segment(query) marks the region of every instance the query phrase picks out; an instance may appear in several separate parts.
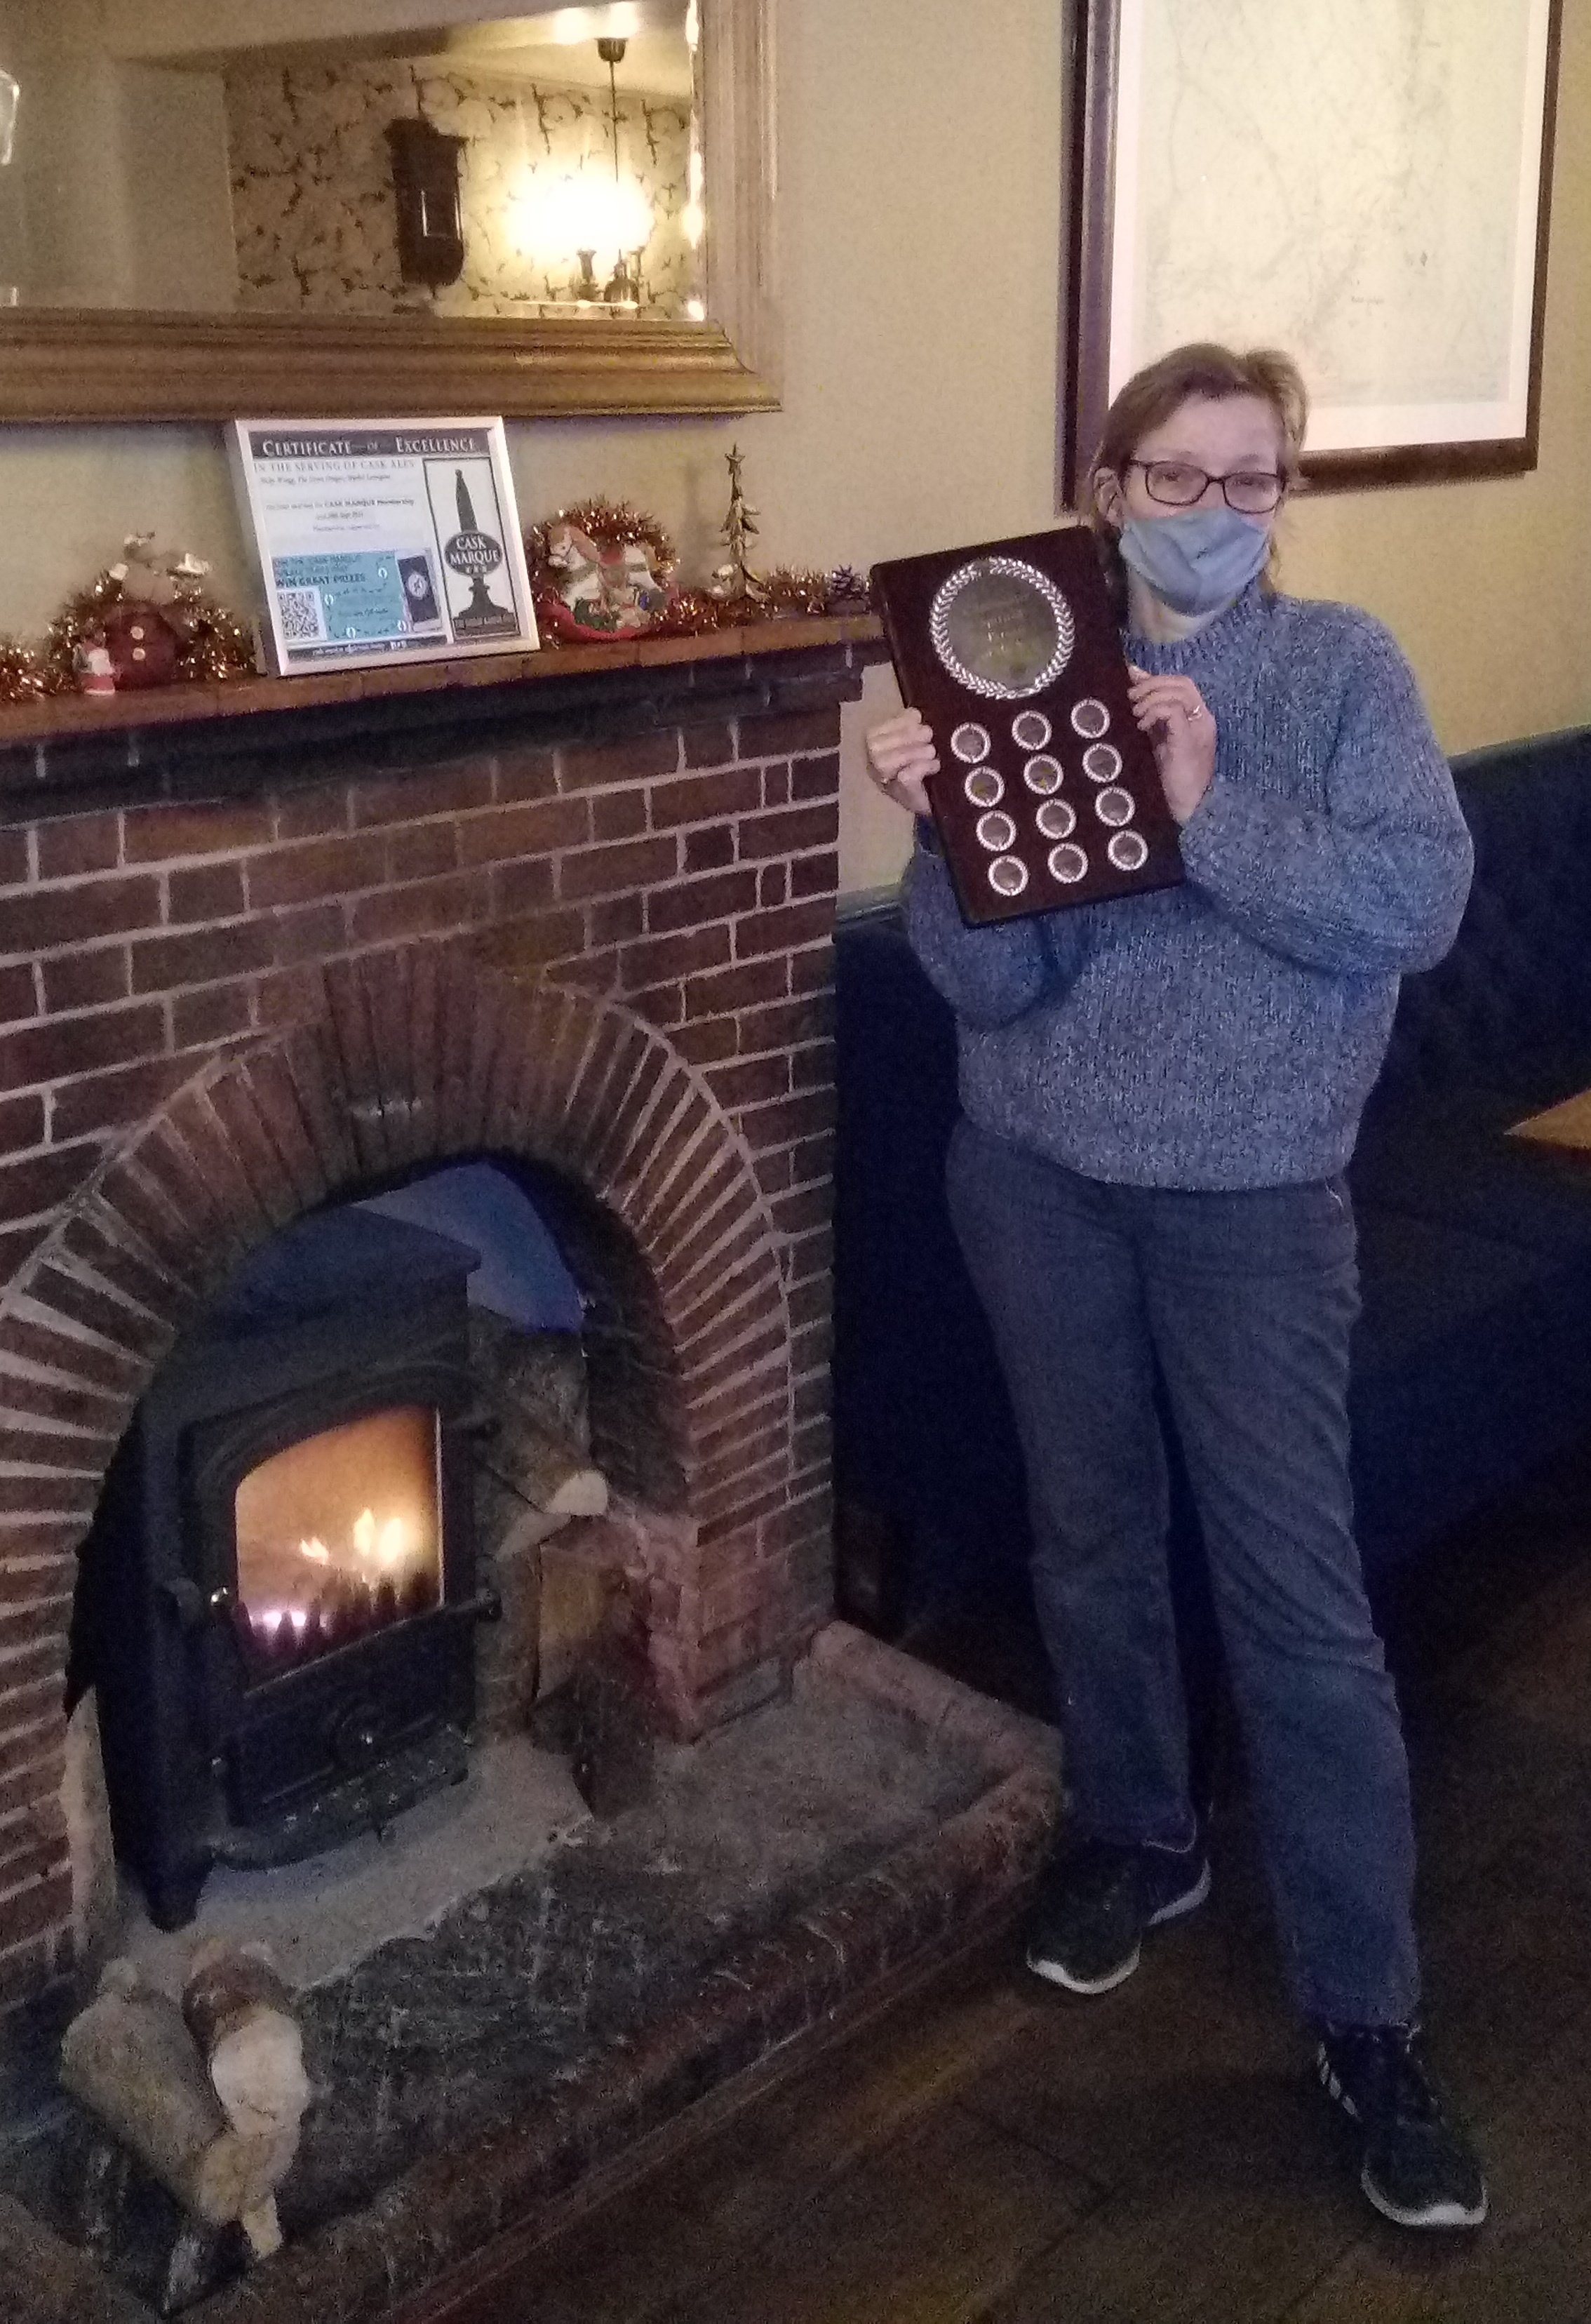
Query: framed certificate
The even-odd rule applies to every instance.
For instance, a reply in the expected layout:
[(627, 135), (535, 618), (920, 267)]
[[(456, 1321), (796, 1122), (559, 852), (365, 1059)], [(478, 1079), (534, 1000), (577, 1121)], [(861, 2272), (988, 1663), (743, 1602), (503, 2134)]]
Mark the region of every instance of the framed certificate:
[(411, 420), (235, 420), (228, 428), (228, 452), (266, 605), (265, 638), (271, 667), (280, 674), (536, 649), (538, 643), (501, 420), (466, 418)]
[(872, 584), (905, 703), (920, 710), (934, 734), (941, 770), (928, 780), (930, 803), (963, 919), (974, 926), (1173, 885), (1183, 877), (1176, 834), (1150, 746), (1132, 716), (1127, 669), (1092, 533), (1076, 527), (883, 563), (872, 567)]

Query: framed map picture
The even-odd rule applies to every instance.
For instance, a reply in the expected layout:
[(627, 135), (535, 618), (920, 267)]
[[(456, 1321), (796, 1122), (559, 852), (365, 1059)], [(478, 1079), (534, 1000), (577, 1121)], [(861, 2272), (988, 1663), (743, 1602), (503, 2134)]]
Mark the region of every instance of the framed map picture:
[(1070, 198), (1060, 458), (1063, 505), (1075, 505), (1110, 397), (1143, 364), (1187, 340), (1282, 346), (1300, 362), (1312, 397), (1304, 473), (1320, 484), (1386, 484), (1523, 471), (1535, 466), (1552, 133), (1561, 0), (1077, 0), (1071, 90)]
[(228, 429), (228, 454), (266, 604), (266, 641), (272, 668), (281, 674), (535, 649), (538, 643), (501, 420), (466, 418), (410, 420), (237, 420)]

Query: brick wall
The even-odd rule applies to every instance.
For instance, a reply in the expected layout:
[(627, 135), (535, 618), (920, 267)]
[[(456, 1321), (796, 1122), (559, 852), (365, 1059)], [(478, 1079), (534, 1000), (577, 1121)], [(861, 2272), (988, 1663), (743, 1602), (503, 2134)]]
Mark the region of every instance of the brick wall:
[(608, 1225), (608, 1357), (663, 1373), (686, 1524), (658, 1536), (686, 1545), (648, 1576), (655, 1670), (682, 1729), (727, 1715), (828, 1611), (829, 1565), (827, 1375), (833, 1087), (830, 1003), (840, 699), (860, 683), (839, 648), (784, 658), (773, 680), (744, 665), (714, 699), (697, 669), (593, 720), (593, 680), (547, 708), (508, 698), (464, 731), (341, 735), (300, 753), (280, 719), (263, 768), (237, 754), (209, 777), (222, 798), (145, 802), (133, 775), (95, 773), (92, 803), (0, 827), (0, 2005), (26, 1996), (70, 1961), (71, 1880), (62, 1810), (63, 1669), (77, 1549), (133, 1399), (191, 1308), (239, 1251), (310, 1204), (446, 1154), (513, 1152), (548, 1165)]

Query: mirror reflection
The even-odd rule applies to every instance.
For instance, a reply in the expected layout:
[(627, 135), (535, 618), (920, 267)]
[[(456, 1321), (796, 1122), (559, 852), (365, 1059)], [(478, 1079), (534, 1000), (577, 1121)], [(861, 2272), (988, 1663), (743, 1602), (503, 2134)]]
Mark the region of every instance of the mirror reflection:
[(520, 318), (587, 313), (701, 319), (703, 204), (695, 0), (632, 0), (622, 5), (501, 9), (458, 0), (0, 0), (0, 303), (29, 309), (125, 309), (275, 315)]

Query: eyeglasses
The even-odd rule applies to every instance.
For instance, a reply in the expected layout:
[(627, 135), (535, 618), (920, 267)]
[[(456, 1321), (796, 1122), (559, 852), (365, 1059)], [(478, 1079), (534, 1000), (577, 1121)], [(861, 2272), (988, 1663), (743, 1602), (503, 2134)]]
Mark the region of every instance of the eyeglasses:
[(1228, 506), (1245, 514), (1267, 513), (1277, 506), (1284, 487), (1284, 479), (1272, 471), (1238, 471), (1217, 477), (1191, 464), (1172, 460), (1145, 461), (1129, 457), (1124, 467), (1142, 469), (1148, 495), (1159, 504), (1188, 508), (1200, 501), (1211, 484), (1219, 484)]

